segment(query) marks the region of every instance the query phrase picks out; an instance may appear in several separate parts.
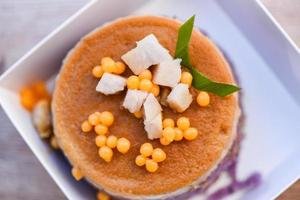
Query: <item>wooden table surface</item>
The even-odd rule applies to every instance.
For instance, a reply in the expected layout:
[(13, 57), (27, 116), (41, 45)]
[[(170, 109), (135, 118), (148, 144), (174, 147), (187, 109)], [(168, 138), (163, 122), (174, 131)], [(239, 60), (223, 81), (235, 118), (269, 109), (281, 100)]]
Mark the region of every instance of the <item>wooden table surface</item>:
[[(56, 27), (88, 1), (89, 0), (0, 0), (0, 72), (12, 64), (52, 30)], [(15, 200), (19, 199), (30, 200), (36, 200), (40, 199), (49, 200), (67, 199), (56, 185), (24, 142), (4, 113), (1, 107), (0, 110), (0, 200)], [(289, 34), (299, 47), (300, 45), (300, 0), (262, 0), (267, 7), (283, 27)], [(300, 200), (300, 181), (298, 181), (278, 198), (281, 200)]]

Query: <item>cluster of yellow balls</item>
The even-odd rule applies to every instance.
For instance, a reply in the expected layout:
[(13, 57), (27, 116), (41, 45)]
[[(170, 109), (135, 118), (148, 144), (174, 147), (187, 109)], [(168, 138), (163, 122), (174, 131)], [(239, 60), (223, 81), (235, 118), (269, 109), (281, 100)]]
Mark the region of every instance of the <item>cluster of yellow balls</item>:
[(116, 138), (118, 137), (112, 135), (107, 137), (104, 135), (99, 135), (95, 138), (95, 142), (96, 144), (99, 148), (99, 152), (98, 152), (100, 157), (107, 162), (109, 162), (111, 161), (113, 156), (113, 152), (112, 149), (117, 148), (118, 151), (123, 154), (127, 153), (129, 150), (131, 145), (129, 140), (123, 137), (119, 138)]
[[(152, 144), (148, 143), (144, 143), (140, 148), (140, 155), (137, 156), (135, 161), (136, 165), (140, 166), (144, 166), (145, 165), (147, 171), (152, 173), (158, 170), (158, 164), (159, 162), (163, 162), (166, 158), (166, 153), (160, 148), (155, 148), (154, 150)], [(151, 157), (151, 158), (148, 157), (152, 156)]]
[(160, 143), (163, 145), (169, 145), (171, 142), (176, 141), (181, 141), (183, 138), (190, 141), (191, 140), (195, 140), (198, 135), (198, 131), (196, 128), (190, 127), (190, 122), (188, 118), (186, 117), (179, 117), (176, 123), (177, 127), (175, 127), (175, 123), (173, 119), (169, 118), (164, 119), (163, 122), (163, 127), (162, 136), (160, 139)]
[(127, 88), (130, 89), (136, 89), (144, 91), (151, 93), (155, 96), (158, 96), (160, 92), (160, 87), (152, 82), (152, 75), (151, 71), (147, 69), (140, 73), (138, 76), (134, 75), (128, 77), (127, 82)]
[[(83, 132), (90, 132), (93, 128), (98, 135), (95, 139), (96, 144), (99, 148), (99, 156), (107, 162), (110, 162), (113, 156), (112, 148), (117, 148), (120, 153), (127, 153), (130, 147), (130, 142), (125, 138), (118, 138), (112, 135), (107, 137), (108, 127), (113, 124), (114, 118), (110, 112), (105, 111), (101, 113), (97, 112), (90, 115), (87, 120), (82, 123), (81, 128)], [(175, 123), (173, 119), (167, 118), (163, 120), (163, 127), (162, 136), (159, 141), (163, 145), (168, 145), (174, 141), (181, 141), (183, 138), (187, 140), (194, 140), (198, 135), (198, 131), (196, 128), (190, 127), (190, 122), (188, 118), (184, 117), (180, 117), (176, 122), (177, 127), (175, 127)], [(146, 143), (141, 146), (140, 151), (141, 155), (136, 156), (136, 163), (139, 167), (145, 165), (147, 170), (150, 172), (155, 172), (158, 168), (158, 162), (161, 162), (166, 159), (166, 153), (160, 148), (153, 149), (153, 147), (150, 143)], [(127, 78), (127, 89), (135, 89), (145, 91), (151, 93), (157, 97), (160, 93), (160, 87), (152, 82), (152, 75), (151, 71), (147, 69), (138, 75), (139, 76), (133, 75)], [(92, 72), (95, 78), (100, 78), (104, 72), (118, 74), (122, 74), (126, 68), (125, 64), (121, 62), (115, 62), (111, 57), (105, 57), (101, 59), (101, 65), (94, 67)], [(196, 100), (199, 106), (203, 107), (208, 106), (210, 102), (210, 98), (207, 92), (201, 91), (197, 96)], [(181, 75), (180, 82), (186, 84), (190, 87), (192, 84), (193, 78), (192, 74), (184, 70)], [(136, 118), (141, 118), (143, 112), (139, 111), (134, 114)]]
[(101, 65), (98, 65), (93, 68), (92, 72), (93, 76), (97, 78), (101, 78), (104, 72), (113, 73), (118, 75), (123, 73), (126, 69), (126, 67), (124, 63), (117, 61), (116, 63), (112, 58), (108, 57), (103, 57), (101, 60)]
[(107, 162), (111, 161), (113, 156), (113, 152), (112, 149), (116, 147), (119, 152), (124, 154), (127, 153), (130, 147), (130, 141), (124, 137), (120, 138), (116, 138), (118, 137), (112, 135), (107, 137), (106, 135), (108, 132), (108, 128), (112, 125), (114, 121), (114, 117), (112, 113), (108, 111), (105, 111), (101, 113), (100, 112), (96, 112), (90, 115), (89, 114), (88, 120), (84, 121), (81, 126), (82, 131), (87, 133), (91, 131), (94, 125), (94, 131), (99, 135), (95, 137), (95, 142), (99, 149), (98, 153), (101, 158)]
[(85, 120), (81, 125), (81, 127), (82, 131), (86, 133), (91, 131), (94, 127), (94, 130), (97, 134), (102, 135), (103, 135), (107, 134), (108, 130), (108, 127), (112, 125), (114, 121), (114, 117), (112, 113), (108, 111), (105, 111), (101, 113), (100, 112), (96, 112), (90, 115), (89, 114), (88, 120)]

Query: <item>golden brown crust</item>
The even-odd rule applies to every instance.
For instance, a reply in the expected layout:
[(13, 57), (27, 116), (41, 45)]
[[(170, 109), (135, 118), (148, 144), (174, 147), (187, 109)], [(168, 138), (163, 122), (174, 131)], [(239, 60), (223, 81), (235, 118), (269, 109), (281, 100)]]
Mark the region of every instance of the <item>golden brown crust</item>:
[[(117, 95), (105, 96), (95, 91), (98, 80), (93, 77), (91, 73), (93, 67), (100, 63), (101, 57), (110, 56), (116, 60), (120, 60), (121, 55), (134, 47), (136, 42), (152, 32), (163, 46), (170, 50), (171, 54), (174, 55), (177, 37), (177, 32), (180, 24), (172, 19), (150, 16), (143, 17), (132, 17), (119, 20), (93, 32), (80, 41), (64, 62), (56, 86), (53, 98), (53, 109), (55, 132), (62, 149), (72, 164), (78, 166), (86, 177), (97, 185), (116, 193), (130, 195), (155, 195), (173, 192), (192, 183), (201, 177), (206, 175), (209, 170), (216, 165), (222, 153), (231, 142), (234, 117), (238, 109), (237, 100), (234, 95), (224, 98), (211, 95), (211, 104), (206, 108), (200, 108), (194, 100), (189, 109), (182, 114), (176, 114), (169, 109), (164, 107), (163, 116), (175, 119), (181, 116), (186, 116), (190, 118), (191, 124), (199, 130), (200, 136), (194, 141), (175, 142), (168, 146), (161, 146), (158, 141), (150, 142), (156, 147), (161, 147), (167, 153), (167, 158), (164, 162), (159, 164), (159, 170), (155, 173), (147, 173), (144, 167), (137, 167), (134, 161), (139, 152), (139, 148), (142, 143), (148, 142), (142, 121), (137, 119), (127, 111), (119, 108), (124, 98), (124, 92)], [(109, 133), (121, 137), (126, 137), (131, 141), (132, 147), (127, 155), (122, 155), (115, 150), (112, 162), (106, 163), (98, 157), (97, 148), (94, 141), (95, 133), (85, 134), (80, 129), (80, 125), (92, 112), (110, 110), (115, 116), (115, 124), (109, 129)], [(202, 72), (214, 80), (229, 83), (234, 82), (231, 72), (223, 57), (212, 43), (199, 32), (195, 30), (192, 36), (190, 48), (191, 63)], [(127, 68), (126, 77), (131, 73)]]

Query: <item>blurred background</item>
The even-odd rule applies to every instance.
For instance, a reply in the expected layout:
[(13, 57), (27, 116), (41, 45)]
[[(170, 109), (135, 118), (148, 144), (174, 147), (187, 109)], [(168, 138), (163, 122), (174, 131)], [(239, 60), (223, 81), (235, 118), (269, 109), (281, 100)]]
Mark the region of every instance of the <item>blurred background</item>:
[[(89, 0), (0, 0), (0, 74), (29, 50), (38, 42), (85, 4)], [(65, 197), (32, 153), (6, 116), (0, 107), (0, 200), (15, 200), (20, 199), (27, 200), (36, 200), (40, 199), (47, 200), (54, 200), (67, 199)], [(300, 0), (261, 0), (280, 24), (291, 37), (299, 47), (300, 45)], [(278, 198), (281, 200), (300, 200), (300, 180)]]

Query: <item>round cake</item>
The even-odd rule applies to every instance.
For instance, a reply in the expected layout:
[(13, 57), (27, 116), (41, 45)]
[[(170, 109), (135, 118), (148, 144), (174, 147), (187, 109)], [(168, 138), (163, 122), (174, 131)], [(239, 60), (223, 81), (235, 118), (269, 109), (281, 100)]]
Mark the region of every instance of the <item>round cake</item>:
[[(164, 17), (150, 16), (138, 16), (119, 19), (95, 30), (84, 37), (70, 52), (65, 59), (57, 79), (52, 104), (54, 131), (63, 152), (73, 166), (77, 166), (85, 178), (95, 186), (115, 196), (133, 199), (146, 199), (165, 198), (181, 194), (195, 188), (205, 182), (206, 178), (214, 171), (226, 155), (235, 139), (240, 112), (237, 94), (233, 94), (226, 97), (221, 97), (211, 94), (209, 107), (200, 108), (195, 100), (184, 113), (176, 113), (168, 107), (163, 107), (163, 116), (176, 119), (182, 116), (188, 117), (191, 123), (199, 132), (199, 136), (194, 141), (183, 141), (164, 146), (160, 144), (159, 140), (149, 140), (144, 128), (142, 119), (138, 119), (121, 106), (126, 92), (108, 96), (98, 93), (95, 89), (99, 80), (92, 76), (92, 70), (94, 66), (99, 65), (101, 58), (108, 56), (117, 61), (121, 60), (121, 56), (136, 46), (136, 42), (150, 34), (154, 34), (162, 46), (169, 50), (171, 55), (174, 56), (179, 27), (182, 23), (176, 20)], [(235, 83), (230, 67), (216, 46), (198, 30), (194, 29), (192, 35), (190, 43), (190, 61), (193, 66), (212, 80), (227, 83)], [(87, 134), (81, 130), (81, 124), (92, 113), (97, 111), (101, 112), (106, 110), (112, 112), (115, 117), (115, 121), (108, 131), (118, 137), (126, 137), (131, 143), (131, 148), (127, 154), (115, 153), (111, 162), (107, 163), (99, 158), (98, 149), (95, 143), (95, 133)], [(153, 146), (162, 148), (167, 155), (167, 159), (159, 165), (159, 169), (154, 173), (148, 173), (144, 168), (138, 167), (135, 163), (135, 159), (139, 152), (140, 146), (146, 142), (151, 142)], [(133, 73), (127, 68), (123, 76), (128, 77)], [(194, 96), (196, 91), (191, 91)]]

